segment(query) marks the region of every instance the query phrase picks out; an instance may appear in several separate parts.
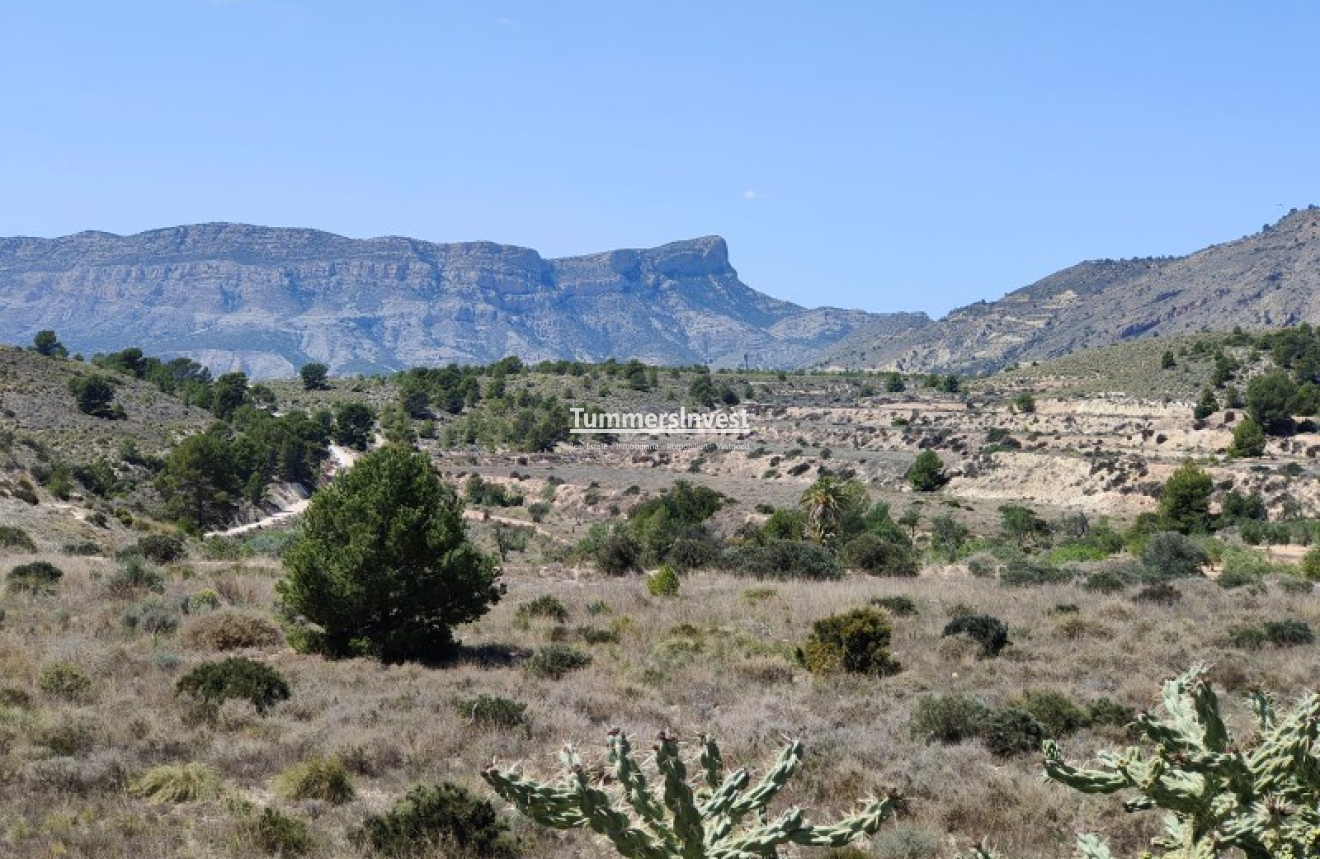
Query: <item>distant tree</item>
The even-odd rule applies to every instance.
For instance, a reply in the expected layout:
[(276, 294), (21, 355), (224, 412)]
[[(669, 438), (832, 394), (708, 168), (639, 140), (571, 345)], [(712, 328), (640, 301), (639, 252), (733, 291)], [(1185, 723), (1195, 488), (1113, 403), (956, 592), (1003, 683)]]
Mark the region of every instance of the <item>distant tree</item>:
[(1016, 396), (1013, 401), (1014, 408), (1019, 412), (1025, 414), (1033, 414), (1036, 410), (1036, 403), (1033, 396), (1028, 392), (1023, 392)]
[(698, 407), (709, 408), (713, 407), (717, 396), (719, 392), (708, 372), (697, 375), (689, 387), (689, 400)]
[(239, 372), (224, 373), (216, 379), (212, 387), (211, 409), (213, 414), (222, 420), (228, 420), (239, 407), (249, 403), (248, 379), (245, 373)]
[(1193, 416), (1195, 420), (1205, 420), (1215, 413), (1219, 408), (1219, 404), (1212, 389), (1208, 387), (1203, 388), (1200, 398), (1193, 410)]
[(79, 410), (86, 414), (96, 417), (109, 418), (114, 417), (116, 413), (112, 406), (115, 390), (113, 385), (108, 377), (94, 373), (89, 375), (74, 378), (69, 381), (69, 389), (75, 398)]
[[(836, 478), (827, 476), (819, 479), (801, 495), (800, 506), (806, 516), (806, 533), (815, 542), (824, 544), (833, 543), (835, 539), (859, 528), (861, 517), (870, 506), (870, 498), (863, 485), (854, 480), (842, 481)], [(851, 530), (844, 527), (844, 523), (850, 520), (857, 523)]]
[(947, 514), (932, 518), (931, 547), (951, 562), (956, 560), (969, 535), (968, 528)]
[(1297, 387), (1290, 375), (1282, 371), (1275, 371), (1250, 379), (1246, 394), (1247, 409), (1252, 418), (1268, 435), (1290, 435), (1294, 429), (1290, 406), (1297, 393)]
[(940, 386), (941, 390), (947, 393), (959, 393), (961, 389), (961, 381), (957, 375), (951, 374), (942, 379)]
[(314, 496), (305, 516), (301, 534), (285, 555), (286, 578), (276, 586), (285, 615), (299, 626), (291, 640), (297, 647), (332, 657), (372, 655), (386, 662), (438, 659), (450, 654), (455, 646), (452, 627), (481, 618), (504, 593), (495, 559), (479, 551), (468, 538), (462, 518), (463, 505), (455, 492), (435, 473), (426, 456), (398, 445), (390, 445), (362, 456), (351, 470)]
[(304, 389), (309, 391), (326, 389), (329, 369), (327, 365), (320, 363), (310, 363), (302, 366), (299, 372)]
[(339, 444), (363, 451), (367, 448), (376, 417), (375, 412), (366, 404), (355, 402), (345, 402), (337, 405), (335, 409), (335, 422), (334, 439)]
[(222, 522), (232, 514), (244, 487), (233, 453), (226, 439), (217, 434), (207, 433), (187, 437), (167, 455), (155, 484), (164, 499), (167, 515), (191, 531), (198, 531), (207, 525)]
[(1029, 508), (1018, 505), (1000, 506), (1002, 532), (1006, 538), (1013, 540), (1020, 550), (1028, 543), (1037, 541), (1048, 536), (1050, 532), (1049, 524)]
[(1164, 485), (1158, 514), (1161, 527), (1184, 534), (1208, 532), (1211, 528), (1209, 506), (1214, 487), (1211, 477), (1194, 463), (1189, 460), (1173, 473)]
[(1266, 435), (1260, 424), (1250, 417), (1246, 417), (1238, 423), (1233, 432), (1231, 444), (1228, 449), (1228, 455), (1233, 458), (1253, 458), (1263, 456), (1266, 446)]
[(904, 392), (906, 388), (905, 381), (901, 373), (895, 372), (886, 373), (885, 388), (886, 391), (892, 393)]
[(909, 533), (909, 538), (915, 540), (916, 529), (919, 527), (921, 520), (921, 512), (919, 507), (915, 505), (910, 505), (896, 521), (897, 524), (907, 529)]
[(387, 441), (391, 443), (411, 445), (417, 440), (417, 434), (412, 419), (401, 403), (389, 403), (382, 409), (380, 420), (382, 433)]
[(1170, 350), (1166, 350), (1161, 357), (1161, 368), (1166, 370), (1176, 368), (1177, 364), (1173, 352)]
[(623, 375), (626, 382), (632, 390), (644, 391), (649, 390), (651, 386), (646, 366), (635, 358), (630, 360), (624, 365)]
[(937, 490), (947, 483), (948, 479), (943, 470), (944, 464), (938, 455), (932, 450), (928, 449), (919, 454), (906, 474), (906, 478), (916, 491), (929, 492)]
[(34, 337), (34, 351), (46, 357), (67, 357), (67, 348), (60, 343), (56, 334), (53, 330), (40, 330)]

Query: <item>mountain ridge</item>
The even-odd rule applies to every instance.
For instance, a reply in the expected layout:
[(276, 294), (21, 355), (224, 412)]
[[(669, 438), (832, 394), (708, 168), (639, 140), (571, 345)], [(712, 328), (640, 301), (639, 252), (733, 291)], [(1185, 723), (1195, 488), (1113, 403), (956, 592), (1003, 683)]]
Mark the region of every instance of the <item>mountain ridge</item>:
[(337, 373), (390, 371), (417, 365), (488, 362), (512, 353), (528, 360), (631, 358), (666, 364), (801, 366), (861, 325), (885, 321), (896, 331), (930, 322), (924, 314), (878, 314), (834, 308), (807, 308), (760, 293), (740, 281), (721, 236), (705, 236), (642, 249), (621, 249), (547, 260), (534, 249), (486, 241), (437, 243), (401, 236), (354, 239), (319, 230), (214, 222), (157, 229), (124, 236), (92, 230), (53, 239), (22, 237), (0, 238), (0, 338), (19, 342), (41, 328), (56, 329), (75, 349), (106, 351), (136, 344), (162, 356), (188, 355), (220, 371), (241, 369), (256, 377), (291, 375), (301, 363), (320, 361)]
[(1305, 321), (1320, 322), (1320, 208), (1294, 209), (1276, 223), (1240, 239), (1215, 244), (1183, 256), (1088, 260), (1062, 269), (993, 301), (979, 301), (957, 309), (927, 326), (876, 338), (863, 326), (827, 350), (812, 366), (826, 368), (972, 373), (992, 372), (1017, 362), (1051, 358), (1134, 339), (1215, 330), (1276, 328)]

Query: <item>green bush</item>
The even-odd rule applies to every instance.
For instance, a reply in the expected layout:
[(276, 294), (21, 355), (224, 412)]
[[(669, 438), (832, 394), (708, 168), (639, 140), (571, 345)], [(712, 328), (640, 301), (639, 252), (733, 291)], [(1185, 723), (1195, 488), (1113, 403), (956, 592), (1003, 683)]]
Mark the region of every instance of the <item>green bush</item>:
[(1010, 707), (990, 714), (984, 721), (981, 727), (980, 737), (988, 750), (996, 756), (1005, 757), (1039, 751), (1046, 734), (1044, 727), (1027, 711)]
[(923, 492), (931, 492), (939, 489), (949, 481), (943, 470), (944, 464), (938, 455), (932, 450), (924, 450), (916, 458), (904, 476), (915, 490)]
[(38, 561), (16, 566), (7, 575), (7, 588), (12, 593), (51, 594), (57, 590), (59, 582), (64, 572), (50, 562)]
[(567, 621), (569, 614), (567, 607), (556, 597), (552, 595), (543, 595), (521, 605), (516, 612), (516, 617), (525, 621), (534, 618), (544, 618), (560, 623)]
[(274, 787), (276, 794), (284, 798), (294, 800), (319, 800), (336, 805), (346, 803), (354, 797), (355, 791), (346, 768), (339, 758), (314, 756), (286, 768), (275, 780)]
[(11, 552), (23, 552), (34, 553), (38, 550), (31, 537), (20, 527), (8, 525), (0, 525), (0, 547)]
[(217, 798), (223, 792), (223, 784), (217, 770), (209, 764), (193, 762), (184, 764), (164, 764), (153, 767), (132, 780), (128, 790), (134, 796), (156, 802), (180, 803)]
[(586, 667), (593, 661), (591, 655), (567, 645), (550, 645), (537, 651), (527, 663), (526, 670), (530, 676), (542, 679), (560, 680), (570, 672)]
[(951, 636), (961, 634), (967, 635), (980, 644), (980, 658), (984, 659), (996, 657), (1009, 642), (1008, 630), (1005, 624), (997, 618), (987, 615), (970, 614), (954, 617), (943, 629), (942, 636)]
[(112, 596), (120, 598), (130, 598), (139, 596), (148, 591), (161, 592), (165, 582), (159, 571), (146, 563), (142, 556), (134, 554), (127, 557), (119, 570), (107, 581), (107, 587)]
[(1086, 576), (1082, 583), (1082, 587), (1086, 590), (1106, 594), (1116, 593), (1126, 589), (1134, 584), (1133, 579), (1123, 567), (1110, 566), (1095, 571)]
[(892, 595), (872, 598), (869, 602), (886, 610), (895, 617), (915, 616), (919, 613), (916, 603), (911, 597), (904, 595)]
[(1154, 582), (1145, 586), (1131, 598), (1136, 601), (1147, 602), (1169, 605), (1180, 600), (1182, 596), (1179, 590), (1169, 582)]
[(727, 566), (733, 572), (760, 578), (783, 579), (795, 578), (813, 580), (832, 580), (842, 577), (842, 571), (833, 553), (818, 544), (799, 540), (769, 540), (763, 545), (747, 545), (739, 546), (725, 556)]
[(989, 713), (988, 709), (979, 703), (962, 695), (952, 694), (921, 697), (915, 704), (909, 724), (910, 735), (926, 742), (935, 742), (950, 744), (963, 742), (979, 735), (982, 723)]
[(1183, 534), (1175, 532), (1161, 532), (1150, 535), (1141, 552), (1141, 561), (1151, 579), (1158, 581), (1199, 576), (1211, 560), (1205, 550)]
[(448, 782), (435, 786), (417, 786), (410, 790), (386, 813), (368, 816), (361, 828), (353, 832), (351, 839), (357, 847), (387, 857), (415, 857), (447, 855), (481, 857), (485, 859), (510, 859), (518, 855), (518, 850), (492, 804), (460, 786)]
[(1088, 717), (1092, 725), (1108, 725), (1120, 727), (1132, 724), (1136, 718), (1136, 712), (1133, 708), (1103, 697), (1092, 702), (1088, 707)]
[(1307, 551), (1302, 560), (1300, 566), (1301, 573), (1307, 580), (1314, 581), (1320, 580), (1320, 542)]
[(1002, 585), (1013, 587), (1024, 587), (1051, 584), (1064, 584), (1072, 581), (1075, 576), (1073, 572), (1065, 568), (1055, 566), (1049, 563), (1024, 559), (1016, 559), (1006, 564), (1000, 572), (999, 580)]
[(617, 529), (604, 538), (595, 549), (593, 558), (598, 568), (603, 572), (610, 575), (620, 575), (641, 569), (642, 543), (630, 532), (623, 529)]
[(1263, 627), (1266, 641), (1278, 647), (1308, 645), (1314, 643), (1315, 638), (1312, 630), (1306, 622), (1297, 620), (1267, 621)]
[(1104, 546), (1084, 541), (1074, 541), (1054, 547), (1048, 554), (1049, 561), (1054, 564), (1090, 562), (1106, 560), (1111, 554)]
[(38, 687), (44, 693), (53, 697), (74, 701), (83, 699), (91, 689), (91, 678), (80, 668), (71, 662), (55, 662), (44, 667), (38, 676)]
[(1047, 690), (1027, 690), (1020, 696), (1009, 703), (1009, 707), (1029, 713), (1045, 730), (1049, 737), (1057, 739), (1091, 725), (1091, 714), (1085, 709), (1075, 703), (1062, 691)]
[(480, 695), (475, 698), (455, 701), (456, 712), (469, 719), (475, 727), (508, 730), (525, 727), (530, 723), (526, 713), (527, 705), (517, 701), (499, 696)]
[(840, 554), (841, 559), (849, 566), (879, 576), (912, 577), (918, 574), (918, 566), (916, 556), (908, 546), (883, 539), (877, 535), (868, 531), (860, 534), (845, 544)]
[(182, 538), (176, 535), (162, 534), (156, 534), (143, 537), (136, 544), (127, 551), (132, 554), (137, 554), (153, 562), (161, 564), (171, 563), (180, 559), (186, 554), (185, 544)]
[(678, 595), (680, 587), (679, 577), (673, 567), (667, 564), (662, 566), (647, 578), (647, 590), (653, 596), (673, 597)]
[(249, 701), (259, 713), (263, 713), (280, 701), (289, 699), (291, 693), (286, 680), (273, 668), (245, 657), (233, 657), (222, 661), (202, 663), (183, 676), (176, 684), (176, 694), (189, 697), (206, 710), (213, 710), (226, 700), (234, 699)]
[(860, 608), (843, 614), (835, 615), (815, 621), (810, 635), (801, 649), (801, 662), (812, 674), (826, 674), (839, 672), (856, 673), (882, 677), (897, 673), (901, 667), (892, 657), (889, 650), (892, 634), (892, 626), (888, 616), (882, 609)]
[(309, 852), (314, 844), (307, 822), (272, 807), (265, 807), (260, 815), (244, 819), (239, 826), (240, 835), (264, 854), (279, 857), (301, 856)]

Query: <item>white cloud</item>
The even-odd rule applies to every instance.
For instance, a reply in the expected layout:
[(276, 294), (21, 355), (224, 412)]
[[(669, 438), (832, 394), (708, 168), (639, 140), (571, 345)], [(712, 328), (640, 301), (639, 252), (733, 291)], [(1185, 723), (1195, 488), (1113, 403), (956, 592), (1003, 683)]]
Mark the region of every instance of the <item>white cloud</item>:
[(742, 197), (746, 200), (750, 201), (754, 201), (766, 199), (768, 196), (766, 193), (749, 188), (742, 193)]

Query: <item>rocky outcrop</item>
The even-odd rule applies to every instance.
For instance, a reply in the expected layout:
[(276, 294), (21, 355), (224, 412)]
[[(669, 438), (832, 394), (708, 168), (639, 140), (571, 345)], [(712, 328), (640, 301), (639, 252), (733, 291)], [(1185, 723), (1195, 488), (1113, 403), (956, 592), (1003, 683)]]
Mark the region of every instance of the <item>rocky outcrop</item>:
[(1295, 211), (1258, 233), (1183, 257), (1083, 262), (992, 302), (979, 302), (957, 310), (932, 325), (876, 335), (863, 326), (825, 353), (816, 366), (914, 371), (989, 372), (1015, 362), (1044, 359), (1140, 338), (1209, 331), (1265, 329), (1320, 321), (1320, 208)]
[[(488, 362), (513, 353), (525, 360), (635, 358), (657, 363), (792, 367), (802, 365), (860, 327), (886, 321), (883, 315), (827, 308), (810, 310), (761, 294), (739, 281), (723, 238), (707, 237), (645, 250), (623, 250), (547, 261), (531, 249), (486, 242), (437, 244), (399, 237), (356, 240), (314, 230), (269, 228), (236, 224), (203, 224), (122, 236), (92, 231), (55, 239), (0, 238), (0, 341), (27, 343), (37, 329), (54, 329), (71, 348), (89, 353), (136, 345), (155, 355), (194, 357), (218, 372), (241, 368), (255, 377), (287, 376), (310, 360), (326, 363), (337, 373), (390, 371), (420, 365)], [(899, 315), (889, 322), (897, 331), (930, 321), (922, 315)]]

